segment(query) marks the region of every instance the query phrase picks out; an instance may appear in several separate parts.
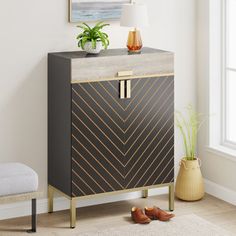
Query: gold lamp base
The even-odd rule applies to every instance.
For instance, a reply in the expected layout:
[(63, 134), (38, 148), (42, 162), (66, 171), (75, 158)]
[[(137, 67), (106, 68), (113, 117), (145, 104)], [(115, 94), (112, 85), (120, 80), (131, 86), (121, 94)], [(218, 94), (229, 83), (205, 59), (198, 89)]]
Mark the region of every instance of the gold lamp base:
[(137, 53), (141, 52), (142, 47), (143, 45), (142, 46), (142, 41), (140, 31), (139, 31), (135, 29), (134, 31), (130, 31), (129, 34), (127, 44), (128, 51), (132, 53)]

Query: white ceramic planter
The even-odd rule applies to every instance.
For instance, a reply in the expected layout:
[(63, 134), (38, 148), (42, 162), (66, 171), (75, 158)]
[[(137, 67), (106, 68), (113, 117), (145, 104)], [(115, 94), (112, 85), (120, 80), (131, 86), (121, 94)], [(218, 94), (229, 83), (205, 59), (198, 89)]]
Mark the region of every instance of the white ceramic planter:
[(102, 42), (98, 41), (96, 44), (96, 48), (93, 48), (92, 46), (92, 42), (86, 42), (84, 48), (85, 51), (90, 54), (99, 54), (103, 47), (102, 44)]

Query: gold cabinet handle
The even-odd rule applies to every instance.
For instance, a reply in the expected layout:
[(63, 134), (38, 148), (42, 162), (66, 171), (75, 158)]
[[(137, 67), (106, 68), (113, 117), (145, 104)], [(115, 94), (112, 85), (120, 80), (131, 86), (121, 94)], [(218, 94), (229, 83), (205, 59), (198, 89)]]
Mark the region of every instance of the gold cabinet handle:
[(120, 93), (120, 99), (131, 98), (131, 80), (121, 80), (120, 83), (119, 87)]
[(119, 72), (118, 73), (118, 77), (124, 77), (129, 76), (133, 76), (133, 71), (121, 71)]
[(127, 80), (126, 83), (126, 98), (131, 98), (131, 80)]
[(125, 81), (123, 80), (121, 81), (120, 82), (119, 88), (120, 92), (120, 99), (125, 99)]

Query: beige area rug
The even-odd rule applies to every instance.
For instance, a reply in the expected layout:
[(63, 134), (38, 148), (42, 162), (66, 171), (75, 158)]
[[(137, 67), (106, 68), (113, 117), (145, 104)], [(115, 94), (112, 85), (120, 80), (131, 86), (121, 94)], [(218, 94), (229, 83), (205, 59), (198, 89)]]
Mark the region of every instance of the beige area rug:
[(77, 236), (232, 236), (235, 234), (230, 233), (216, 225), (213, 224), (193, 214), (188, 215), (177, 217), (168, 222), (153, 221), (148, 225), (142, 225), (134, 224), (127, 226), (116, 228), (112, 228), (108, 230), (100, 231), (93, 231), (85, 233), (80, 234)]

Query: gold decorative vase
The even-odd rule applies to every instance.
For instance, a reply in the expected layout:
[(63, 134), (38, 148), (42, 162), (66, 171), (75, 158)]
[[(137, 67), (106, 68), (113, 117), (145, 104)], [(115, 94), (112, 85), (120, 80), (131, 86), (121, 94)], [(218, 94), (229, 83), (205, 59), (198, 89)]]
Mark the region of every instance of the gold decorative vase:
[(185, 159), (187, 158), (183, 158), (180, 162), (180, 169), (177, 177), (176, 184), (175, 193), (176, 197), (182, 200), (189, 201), (196, 201), (202, 199), (204, 196), (204, 186), (202, 174), (200, 168), (201, 164), (200, 163), (200, 159), (188, 160)]

